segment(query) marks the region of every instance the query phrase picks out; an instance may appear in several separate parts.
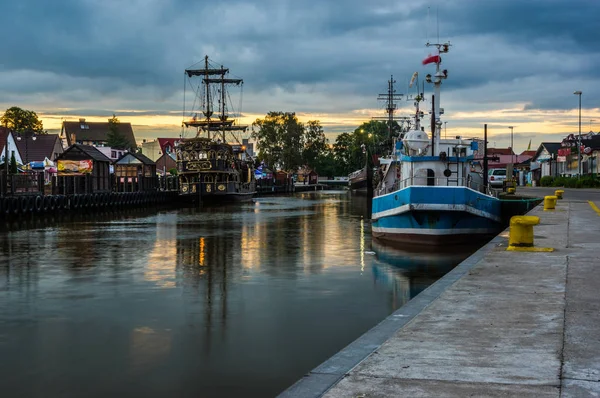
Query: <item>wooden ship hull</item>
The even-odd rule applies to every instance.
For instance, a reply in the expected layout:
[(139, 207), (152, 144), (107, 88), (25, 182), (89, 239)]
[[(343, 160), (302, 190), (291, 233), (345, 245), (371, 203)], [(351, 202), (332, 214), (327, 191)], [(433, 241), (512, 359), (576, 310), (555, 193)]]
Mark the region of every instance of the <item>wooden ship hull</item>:
[(207, 138), (197, 137), (199, 138), (182, 139), (176, 149), (179, 176), (180, 198), (185, 201), (194, 202), (205, 202), (244, 201), (251, 200), (256, 192), (256, 184), (254, 178), (254, 169), (251, 161), (245, 159), (245, 150), (242, 146), (216, 142)]

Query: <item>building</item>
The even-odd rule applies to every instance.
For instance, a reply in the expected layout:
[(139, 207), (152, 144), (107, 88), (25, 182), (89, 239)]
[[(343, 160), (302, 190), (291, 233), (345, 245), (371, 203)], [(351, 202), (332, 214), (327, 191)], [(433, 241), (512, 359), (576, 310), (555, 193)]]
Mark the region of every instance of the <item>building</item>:
[(558, 151), (561, 147), (561, 143), (553, 142), (542, 142), (538, 148), (535, 155), (531, 159), (530, 169), (532, 174), (531, 179), (537, 186), (543, 176), (554, 176), (558, 175), (557, 164)]
[(150, 159), (156, 162), (164, 153), (175, 153), (174, 149), (176, 145), (180, 138), (158, 138), (157, 140), (151, 141), (144, 141), (141, 146), (143, 154)]
[(119, 191), (149, 191), (157, 189), (156, 167), (156, 163), (141, 153), (135, 153), (129, 152), (122, 155), (113, 165), (116, 179)]
[(46, 159), (53, 161), (61, 154), (64, 152), (61, 141), (58, 134), (36, 134), (30, 133), (18, 134), (17, 132), (15, 141), (20, 160), (22, 160), (21, 164), (28, 164), (32, 162), (41, 163)]
[(58, 172), (57, 176), (58, 188), (58, 193), (63, 194), (73, 194), (103, 192), (110, 191), (111, 187), (110, 180), (110, 159), (107, 157), (95, 147), (81, 144), (73, 144), (60, 155), (56, 158)]
[(597, 159), (600, 152), (600, 133), (596, 134), (590, 132), (581, 136), (581, 146), (578, 151), (579, 140), (579, 136), (574, 134), (567, 135), (560, 144), (560, 148), (557, 155), (557, 175), (571, 176), (579, 174), (579, 155), (581, 158), (581, 175), (596, 174), (599, 172)]
[[(98, 147), (107, 146), (107, 141), (110, 130), (110, 122), (89, 122), (82, 118), (77, 121), (63, 121), (61, 130), (60, 137), (66, 147), (75, 144), (79, 144)], [(117, 125), (119, 131), (124, 138), (128, 140), (133, 149), (137, 146), (131, 123), (119, 122)]]
[(106, 156), (113, 162), (120, 158), (123, 154), (128, 153), (128, 150), (112, 148), (107, 146), (97, 146), (96, 148)]
[(174, 153), (165, 153), (156, 160), (156, 165), (157, 173), (162, 175), (169, 174), (169, 170), (173, 169), (177, 169), (177, 165), (176, 158)]
[[(17, 149), (16, 142), (14, 135), (11, 133), (9, 129), (0, 126), (0, 149), (1, 147), (0, 156), (0, 163), (4, 164), (4, 159), (7, 154), (9, 163), (13, 153), (18, 164), (19, 163), (22, 164), (22, 162)], [(6, 150), (7, 144), (8, 146), (8, 150)]]

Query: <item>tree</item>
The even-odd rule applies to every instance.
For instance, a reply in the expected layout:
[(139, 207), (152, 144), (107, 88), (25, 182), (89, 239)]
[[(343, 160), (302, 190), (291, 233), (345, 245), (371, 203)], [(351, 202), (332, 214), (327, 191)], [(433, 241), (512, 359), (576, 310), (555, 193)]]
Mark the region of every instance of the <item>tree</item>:
[(14, 107), (8, 108), (0, 118), (0, 122), (5, 126), (11, 130), (18, 133), (31, 132), (39, 134), (48, 134), (43, 129), (43, 124), (41, 120), (40, 121), (35, 111), (25, 110), (15, 106)]
[(9, 170), (10, 174), (17, 174), (18, 171), (16, 159), (14, 153), (13, 154), (12, 152), (10, 161)]
[(353, 138), (351, 134), (345, 132), (340, 134), (339, 134), (333, 146), (333, 155), (335, 162), (337, 166), (336, 175), (347, 175), (358, 168), (351, 164), (352, 155), (351, 150), (353, 146)]
[(253, 128), (258, 126), (258, 130), (252, 132), (252, 138), (256, 140), (259, 151), (258, 157), (262, 160), (269, 166), (274, 168), (279, 166), (282, 170), (295, 171), (302, 163), (302, 151), (304, 144), (304, 128), (303, 124), (299, 122), (294, 112), (269, 112), (264, 119), (257, 119), (253, 124)]
[(128, 139), (121, 133), (119, 126), (120, 122), (114, 113), (113, 116), (109, 121), (109, 131), (107, 135), (107, 145), (112, 148), (123, 149), (128, 149), (132, 146)]
[(306, 126), (304, 133), (304, 138), (305, 144), (303, 149), (302, 156), (305, 165), (321, 173), (319, 166), (324, 164), (321, 161), (323, 156), (326, 156), (328, 151), (328, 142), (325, 136), (319, 121), (309, 121)]

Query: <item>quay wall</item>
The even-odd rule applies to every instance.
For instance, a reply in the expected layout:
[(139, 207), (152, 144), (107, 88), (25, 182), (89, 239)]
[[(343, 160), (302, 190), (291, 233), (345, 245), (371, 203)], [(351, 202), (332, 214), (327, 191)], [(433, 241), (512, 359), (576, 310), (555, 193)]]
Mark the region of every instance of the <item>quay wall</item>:
[(132, 208), (148, 207), (170, 203), (176, 200), (178, 196), (178, 191), (139, 191), (137, 192), (103, 192), (83, 194), (59, 195), (17, 195), (0, 197), (0, 220), (24, 216), (47, 215), (61, 213), (81, 213)]

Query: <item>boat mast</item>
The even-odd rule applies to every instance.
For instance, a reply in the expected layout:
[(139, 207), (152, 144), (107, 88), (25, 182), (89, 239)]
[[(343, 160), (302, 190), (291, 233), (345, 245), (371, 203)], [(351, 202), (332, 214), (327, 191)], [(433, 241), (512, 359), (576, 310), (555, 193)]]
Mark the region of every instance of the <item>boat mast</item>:
[(204, 80), (206, 88), (206, 108), (204, 112), (204, 114), (208, 123), (207, 126), (207, 130), (208, 138), (210, 139), (211, 138), (210, 127), (210, 118), (212, 114), (212, 113), (210, 109), (210, 97), (209, 76), (208, 55), (205, 55), (205, 78)]
[[(223, 65), (221, 65), (221, 72), (222, 70), (221, 79), (221, 116), (220, 118), (221, 122), (225, 122), (227, 120), (225, 102), (226, 98), (225, 93), (225, 71), (223, 67)], [(223, 143), (226, 143), (225, 130), (225, 124), (223, 123), (221, 124), (222, 128), (222, 133), (221, 131)]]
[(387, 118), (388, 130), (388, 139), (392, 138), (393, 129), (394, 113), (397, 107), (395, 100), (401, 99), (403, 94), (395, 94), (394, 83), (396, 83), (392, 74), (388, 83), (388, 90), (386, 94), (379, 94), (378, 99), (386, 102), (386, 107), (385, 109), (388, 116)]
[(436, 47), (437, 51), (436, 72), (432, 79), (430, 73), (426, 77), (426, 82), (434, 84), (434, 97), (435, 99), (433, 113), (433, 124), (434, 122), (433, 130), (434, 132), (432, 140), (433, 141), (432, 154), (434, 156), (439, 153), (439, 140), (441, 136), (441, 127), (442, 123), (440, 109), (441, 97), (441, 88), (442, 80), (447, 78), (447, 69), (441, 70), (440, 67), (442, 60), (440, 56), (441, 53), (447, 53), (450, 45), (450, 43), (428, 43), (426, 44), (427, 48), (431, 46)]

